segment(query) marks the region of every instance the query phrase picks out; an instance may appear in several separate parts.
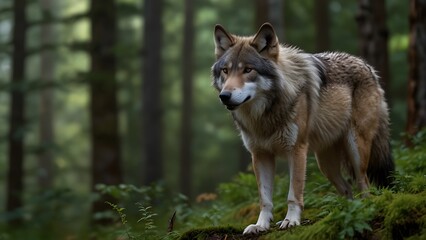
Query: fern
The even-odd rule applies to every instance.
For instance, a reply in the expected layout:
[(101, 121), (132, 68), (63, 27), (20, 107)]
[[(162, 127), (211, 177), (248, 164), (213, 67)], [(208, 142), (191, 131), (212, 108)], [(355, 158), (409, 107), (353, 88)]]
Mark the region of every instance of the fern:
[(153, 217), (157, 215), (157, 214), (151, 212), (150, 209), (153, 207), (149, 206), (144, 207), (143, 204), (142, 204), (138, 202), (138, 203), (135, 204), (138, 206), (138, 210), (142, 216), (137, 222), (139, 223), (143, 223), (144, 225), (144, 230), (146, 233), (151, 232), (156, 228), (155, 224), (154, 223)]
[(128, 224), (127, 217), (125, 213), (124, 212), (125, 208), (120, 207), (117, 205), (107, 201), (105, 203), (111, 206), (115, 212), (119, 215), (121, 222), (124, 227), (124, 231), (128, 239), (136, 239), (136, 237), (131, 234), (131, 229), (132, 229)]
[(127, 220), (127, 216), (125, 212), (126, 209), (110, 202), (105, 202), (112, 207), (115, 212), (119, 215), (121, 222), (124, 227), (124, 232), (126, 237), (131, 240), (138, 239), (158, 239), (159, 237), (156, 231), (157, 227), (154, 223), (154, 218), (157, 214), (151, 212), (151, 206), (145, 206), (141, 203), (136, 203), (138, 208), (138, 212), (142, 215), (137, 221), (137, 223), (143, 224), (142, 233), (137, 235), (132, 233), (132, 228)]

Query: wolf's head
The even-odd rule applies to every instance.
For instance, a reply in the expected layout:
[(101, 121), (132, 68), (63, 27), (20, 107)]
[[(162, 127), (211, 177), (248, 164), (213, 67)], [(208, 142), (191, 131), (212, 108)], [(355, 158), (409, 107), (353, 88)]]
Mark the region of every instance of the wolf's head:
[(242, 37), (230, 34), (220, 25), (216, 25), (214, 32), (216, 61), (212, 68), (213, 82), (214, 87), (220, 92), (219, 97), (222, 102), (229, 110), (233, 110), (245, 103), (254, 102), (264, 97), (265, 92), (271, 89), (273, 84), (272, 79), (276, 79), (276, 66), (275, 62), (277, 61), (280, 49), (278, 39), (273, 28), (269, 23), (263, 24), (255, 35), (250, 37)]

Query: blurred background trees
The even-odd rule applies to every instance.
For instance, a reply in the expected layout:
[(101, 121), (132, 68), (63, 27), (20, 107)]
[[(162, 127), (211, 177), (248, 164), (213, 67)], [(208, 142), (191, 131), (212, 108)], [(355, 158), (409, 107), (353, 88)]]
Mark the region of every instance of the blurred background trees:
[(380, 79), (382, 87), (385, 91), (385, 95), (390, 106), (391, 101), (390, 90), (390, 83), (388, 51), (388, 42), (389, 32), (386, 21), (386, 8), (384, 0), (359, 0), (358, 12), (356, 18), (358, 24), (360, 39), (360, 55), (380, 73)]
[[(91, 0), (89, 13), (90, 23), (90, 34), (91, 38), (89, 54), (90, 56), (90, 69), (87, 75), (89, 88), (90, 101), (89, 105), (90, 117), (91, 155), (91, 179), (92, 191), (96, 191), (96, 184), (117, 185), (123, 182), (121, 167), (121, 152), (119, 132), (117, 89), (117, 82), (116, 78), (117, 70), (116, 50), (117, 40), (117, 28), (116, 5), (115, 0)], [(93, 212), (100, 212), (110, 208), (105, 203), (108, 199), (101, 198), (93, 203)]]
[[(5, 213), (2, 219), (9, 221), (22, 220), (22, 212), (40, 195), (66, 189), (79, 199), (86, 199), (80, 206), (87, 214), (79, 218), (87, 217), (93, 202), (93, 211), (98, 212), (108, 207), (96, 192), (98, 184), (133, 184), (137, 186), (160, 184), (171, 193), (181, 192), (192, 197), (202, 193), (214, 191), (218, 183), (228, 180), (238, 172), (246, 170), (251, 161), (239, 138), (228, 112), (220, 104), (210, 82), (210, 68), (214, 60), (212, 32), (215, 24), (223, 24), (230, 32), (242, 35), (253, 34), (264, 21), (272, 22), (282, 42), (297, 46), (309, 52), (324, 51), (343, 51), (363, 57), (378, 69), (387, 90), (387, 97), (392, 100), (391, 116), (393, 138), (397, 140), (406, 129), (412, 135), (424, 127), (425, 105), (424, 3), (414, 0), (409, 2), (396, 0), (382, 1), (350, 1), (332, 0), (310, 1), (209, 0), (205, 1), (141, 0), (43, 0), (37, 1), (5, 0), (0, 2), (0, 115), (4, 123), (0, 125), (0, 174), (1, 178), (0, 203)], [(77, 205), (71, 204), (63, 209), (75, 209)]]
[[(24, 90), (25, 82), (26, 52), (27, 20), (25, 10), (27, 5), (25, 0), (19, 0), (14, 3), (13, 8), (13, 19), (12, 42), (13, 48), (12, 59), (10, 84), (11, 82), (10, 99), (9, 127), (8, 140), (8, 177), (6, 182), (7, 186), (7, 194), (4, 195), (7, 197), (7, 211), (15, 211), (22, 206), (22, 197), (24, 188), (23, 179), (24, 150), (25, 122), (25, 97), (26, 93)], [(14, 219), (11, 223), (18, 224), (20, 219)]]
[(162, 104), (162, 86), (163, 70), (161, 57), (163, 45), (163, 24), (162, 20), (163, 10), (163, 0), (157, 1), (145, 1), (144, 18), (144, 45), (142, 59), (143, 63), (142, 96), (142, 126), (143, 136), (144, 166), (145, 171), (143, 171), (144, 179), (144, 184), (150, 184), (159, 181), (163, 178), (163, 115), (164, 110)]
[(408, 109), (408, 114), (406, 126), (406, 130), (408, 134), (413, 135), (426, 126), (426, 3), (422, 1), (413, 0), (415, 1), (410, 1), (409, 28), (410, 28), (409, 35), (408, 62), (409, 60), (408, 95), (407, 101)]

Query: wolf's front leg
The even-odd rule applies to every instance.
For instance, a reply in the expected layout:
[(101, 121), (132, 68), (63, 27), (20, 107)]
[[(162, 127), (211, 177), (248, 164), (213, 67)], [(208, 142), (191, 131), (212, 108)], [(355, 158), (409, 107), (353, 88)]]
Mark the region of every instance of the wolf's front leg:
[(268, 230), (270, 226), (270, 221), (273, 220), (272, 210), (273, 206), (272, 198), (274, 177), (275, 167), (275, 162), (274, 155), (266, 153), (252, 153), (252, 162), (257, 181), (260, 200), (260, 213), (256, 224), (252, 224), (246, 227), (243, 234), (257, 233)]
[(295, 226), (300, 225), (301, 218), (301, 214), (303, 209), (303, 195), (305, 179), (306, 165), (307, 146), (302, 146), (298, 148), (291, 154), (286, 158), (288, 158), (290, 177), (290, 184), (287, 202), (288, 202), (288, 208), (286, 216), (284, 220), (277, 223), (281, 229), (286, 229)]

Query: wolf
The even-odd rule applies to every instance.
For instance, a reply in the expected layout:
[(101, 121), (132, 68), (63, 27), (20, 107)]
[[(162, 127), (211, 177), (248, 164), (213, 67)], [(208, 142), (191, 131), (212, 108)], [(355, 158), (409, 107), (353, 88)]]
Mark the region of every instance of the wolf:
[(219, 93), (220, 100), (230, 112), (244, 144), (252, 156), (252, 164), (257, 181), (260, 204), (260, 211), (257, 222), (244, 228), (244, 234), (254, 234), (268, 230), (273, 219), (273, 186), (275, 167), (275, 158), (280, 157), (288, 160), (290, 181), (287, 202), (287, 213), (284, 219), (278, 223), (280, 229), (285, 229), (299, 225), (304, 204), (303, 198), (308, 150), (313, 152), (320, 170), (341, 195), (352, 198), (352, 183), (356, 183), (359, 190), (364, 196), (368, 195), (370, 181), (381, 187), (391, 184), (391, 177), (394, 167), (389, 144), (389, 122), (388, 107), (376, 71), (362, 59), (345, 53), (331, 52), (312, 54), (304, 52), (298, 48), (280, 44), (272, 25), (265, 22), (254, 36), (239, 36), (229, 33), (220, 25), (216, 25), (214, 31), (215, 52), (216, 60), (211, 69), (213, 85)]

